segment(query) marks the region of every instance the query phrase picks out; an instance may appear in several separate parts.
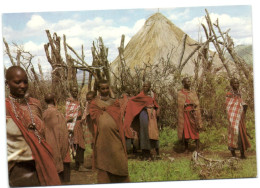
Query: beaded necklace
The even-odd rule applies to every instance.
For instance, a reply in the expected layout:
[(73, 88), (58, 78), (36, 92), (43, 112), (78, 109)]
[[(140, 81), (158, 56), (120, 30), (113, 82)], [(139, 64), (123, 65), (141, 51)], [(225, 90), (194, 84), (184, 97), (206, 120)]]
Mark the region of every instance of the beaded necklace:
[(18, 114), (16, 108), (18, 107), (13, 103), (16, 102), (20, 104), (24, 102), (26, 103), (29, 113), (30, 114), (31, 124), (30, 123), (27, 129), (30, 131), (30, 130), (34, 131), (35, 136), (38, 138), (39, 143), (41, 143), (41, 137), (37, 129), (36, 130), (36, 125), (34, 121), (34, 119), (31, 108), (26, 98), (18, 99), (11, 96), (9, 96), (10, 102), (14, 113), (17, 119), (21, 119)]

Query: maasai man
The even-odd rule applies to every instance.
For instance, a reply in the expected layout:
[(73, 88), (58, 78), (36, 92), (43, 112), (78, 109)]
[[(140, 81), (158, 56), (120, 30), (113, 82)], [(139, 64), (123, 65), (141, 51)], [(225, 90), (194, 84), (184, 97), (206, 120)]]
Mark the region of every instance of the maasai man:
[(244, 153), (247, 148), (251, 147), (248, 139), (247, 136), (245, 121), (245, 116), (247, 108), (247, 103), (246, 105), (241, 97), (241, 94), (239, 90), (239, 83), (238, 79), (234, 78), (230, 79), (230, 84), (232, 88), (232, 90), (226, 94), (226, 109), (229, 122), (228, 135), (228, 148), (231, 152), (232, 156), (235, 157), (236, 155), (235, 150), (240, 150), (241, 155), (241, 159), (245, 159), (245, 153)]
[(44, 111), (43, 115), (43, 119), (45, 124), (45, 132), (46, 142), (52, 147), (53, 151), (53, 155), (56, 167), (59, 174), (62, 180), (64, 179), (64, 174), (67, 171), (63, 172), (64, 168), (63, 162), (69, 149), (68, 137), (68, 133), (66, 124), (66, 120), (64, 116), (58, 110), (55, 105), (56, 105), (54, 94), (49, 94), (45, 95), (45, 101), (49, 107)]
[(25, 94), (28, 88), (28, 78), (26, 72), (20, 66), (11, 66), (6, 72), (6, 83), (10, 90), (10, 96), (6, 100), (6, 116), (7, 138), (8, 162), (9, 182), (10, 186), (38, 186), (61, 185), (60, 180), (56, 168), (50, 146), (46, 142), (42, 135), (44, 131), (44, 124), (37, 114), (32, 110), (32, 106), (35, 105), (32, 101), (36, 101), (31, 98), (25, 98)]
[(142, 149), (142, 153), (144, 158), (150, 158), (151, 156), (150, 150), (155, 148), (158, 156), (159, 154), (159, 132), (157, 122), (157, 118), (159, 115), (159, 106), (156, 100), (156, 95), (151, 89), (151, 82), (147, 81), (143, 83), (143, 89), (137, 96), (133, 97), (129, 100), (127, 105), (124, 123), (124, 127), (126, 132), (126, 137), (133, 138), (133, 136), (130, 128), (133, 121), (136, 116), (138, 116), (140, 125), (137, 131), (139, 133), (140, 149)]
[(105, 80), (101, 80), (98, 85), (100, 96), (97, 97), (91, 102), (89, 112), (94, 124), (95, 135), (94, 142), (94, 163), (95, 167), (98, 171), (97, 178), (98, 183), (116, 183), (129, 182), (127, 157), (125, 145), (125, 141), (120, 110), (120, 105), (118, 101), (116, 101), (110, 97), (109, 87), (109, 83)]
[(195, 140), (196, 144), (196, 149), (198, 152), (199, 148), (199, 131), (202, 127), (202, 123), (200, 109), (199, 101), (196, 93), (195, 92), (190, 90), (191, 83), (190, 79), (187, 77), (182, 80), (183, 88), (183, 89), (178, 92), (178, 136), (179, 140), (183, 140), (185, 144), (185, 152), (188, 152), (188, 143), (189, 139)]
[(71, 88), (71, 94), (72, 98), (67, 99), (66, 102), (66, 111), (67, 125), (70, 132), (70, 133), (73, 132), (72, 136), (71, 134), (73, 146), (72, 151), (73, 149), (76, 153), (75, 160), (75, 170), (80, 171), (87, 171), (87, 169), (83, 167), (84, 161), (85, 142), (84, 139), (84, 133), (81, 121), (82, 114), (79, 101), (77, 100), (78, 92), (78, 88), (74, 86), (74, 87)]

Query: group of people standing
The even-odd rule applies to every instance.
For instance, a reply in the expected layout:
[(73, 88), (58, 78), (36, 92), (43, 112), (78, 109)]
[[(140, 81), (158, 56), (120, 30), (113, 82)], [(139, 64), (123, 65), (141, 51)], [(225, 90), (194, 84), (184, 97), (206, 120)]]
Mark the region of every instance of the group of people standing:
[[(102, 79), (98, 84), (98, 94), (90, 90), (86, 95), (86, 104), (83, 111), (78, 100), (78, 87), (71, 87), (71, 98), (66, 99), (66, 113), (65, 117), (57, 108), (54, 94), (45, 94), (45, 101), (48, 107), (43, 113), (40, 101), (26, 95), (28, 87), (28, 79), (25, 71), (20, 66), (12, 66), (6, 72), (6, 83), (10, 90), (10, 94), (6, 101), (6, 116), (9, 182), (11, 186), (61, 185), (61, 181), (70, 181), (70, 174), (71, 152), (75, 162), (75, 170), (82, 171), (89, 171), (84, 166), (84, 159), (85, 143), (87, 139), (93, 150), (92, 155), (92, 168), (97, 170), (97, 183), (109, 183), (130, 182), (128, 170), (128, 162), (127, 155), (130, 151), (132, 146), (134, 151), (141, 150), (143, 160), (150, 158), (152, 149), (159, 155), (159, 132), (157, 123), (160, 113), (160, 107), (156, 99), (156, 95), (151, 89), (151, 83), (147, 81), (143, 83), (143, 89), (137, 96), (131, 96), (130, 88), (126, 87), (125, 92), (118, 100), (114, 98), (108, 81)], [(182, 80), (183, 88), (178, 93), (178, 138), (184, 141), (185, 151), (188, 151), (188, 142), (191, 138), (196, 141), (196, 150), (199, 150), (199, 131), (202, 127), (200, 108), (198, 97), (194, 91), (190, 90), (191, 83), (189, 77)], [(241, 151), (241, 158), (245, 158), (244, 152), (250, 145), (247, 137), (244, 119), (246, 111), (246, 105), (243, 101), (239, 92), (239, 84), (237, 79), (233, 79), (229, 82), (233, 90), (227, 94), (226, 99), (227, 114), (230, 125), (228, 131), (228, 145), (233, 157), (237, 148)], [(83, 132), (87, 132), (88, 140)]]

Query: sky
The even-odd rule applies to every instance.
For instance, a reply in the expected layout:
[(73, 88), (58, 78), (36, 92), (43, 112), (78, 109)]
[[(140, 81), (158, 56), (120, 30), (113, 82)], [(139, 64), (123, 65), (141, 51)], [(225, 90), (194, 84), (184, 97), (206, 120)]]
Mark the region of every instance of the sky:
[[(109, 59), (111, 62), (117, 54), (121, 34), (125, 34), (128, 41), (142, 26), (144, 20), (159, 10), (163, 14), (175, 24), (194, 39), (198, 40), (198, 25), (205, 13), (204, 9), (207, 8), (213, 18), (219, 17), (221, 28), (224, 30), (230, 27), (231, 29), (230, 33), (237, 44), (248, 44), (252, 43), (252, 29), (253, 31), (254, 79), (255, 85), (255, 99), (257, 142), (257, 151), (260, 151), (259, 136), (259, 123), (260, 111), (259, 88), (260, 74), (257, 73), (260, 71), (260, 55), (259, 51), (260, 31), (259, 23), (260, 13), (260, 9), (258, 1), (252, 0), (170, 0), (151, 0), (147, 1), (135, 0), (93, 0), (89, 1), (83, 0), (64, 0), (60, 1), (50, 0), (39, 1), (35, 0), (4, 0), (0, 2), (0, 11), (1, 15), (0, 28), (3, 28), (0, 32), (1, 37), (5, 37), (8, 42), (15, 42), (19, 44), (23, 44), (26, 49), (36, 56), (34, 59), (36, 63), (39, 58), (47, 71), (50, 67), (46, 60), (42, 45), (48, 41), (44, 29), (48, 28), (52, 33), (56, 32), (60, 35), (66, 34), (69, 44), (77, 49), (82, 43), (86, 47), (88, 58), (90, 57), (89, 51), (93, 40), (100, 35), (104, 38), (105, 45), (109, 47)], [(189, 181), (179, 181), (158, 183), (154, 182), (149, 184), (149, 187), (179, 187), (197, 187), (206, 188), (239, 186), (244, 187), (256, 187), (260, 182), (260, 178), (249, 178), (245, 179), (225, 180)], [(0, 140), (1, 159), (0, 161), (1, 187), (8, 187), (8, 181), (6, 157), (6, 133), (3, 129), (0, 133)], [(5, 121), (5, 108), (0, 108), (0, 122), (4, 130)], [(0, 65), (0, 81), (1, 91), (4, 91), (4, 83), (3, 66)], [(136, 184), (124, 184), (124, 187), (142, 187), (148, 184), (134, 183)], [(8, 59), (0, 52), (0, 57), (4, 65), (8, 65)], [(0, 92), (1, 103), (4, 107), (4, 92)], [(105, 185), (105, 187), (121, 187), (121, 184)], [(4, 47), (1, 42), (0, 47), (3, 53)], [(259, 169), (259, 155), (257, 155), (258, 167)], [(96, 187), (99, 185), (88, 185), (88, 187)], [(253, 14), (251, 19), (251, 8)], [(80, 186), (69, 186), (71, 188)], [(111, 11), (102, 11), (109, 9)]]
[[(37, 62), (40, 62), (45, 73), (49, 73), (51, 69), (46, 57), (43, 46), (48, 40), (45, 31), (47, 28), (52, 33), (56, 32), (61, 37), (66, 34), (67, 43), (80, 53), (81, 49), (81, 45), (84, 45), (84, 49), (87, 62), (91, 64), (92, 58), (91, 51), (92, 42), (97, 40), (100, 35), (103, 39), (104, 43), (109, 49), (108, 61), (112, 62), (117, 57), (118, 53), (117, 49), (120, 45), (121, 35), (125, 34), (125, 45), (141, 28), (144, 24), (145, 20), (155, 13), (160, 12), (191, 37), (198, 41), (202, 35), (203, 38), (204, 34), (200, 23), (205, 23), (205, 8), (208, 10), (213, 22), (218, 18), (222, 30), (225, 31), (230, 28), (230, 34), (236, 45), (245, 44), (252, 44), (252, 24), (251, 17), (252, 11), (250, 5), (232, 5), (230, 6), (213, 6), (183, 7), (151, 8), (100, 10), (62, 11), (27, 12), (9, 13), (2, 14), (2, 31), (3, 36), (10, 45), (13, 42), (23, 46), (25, 51), (28, 51), (35, 56), (32, 61), (37, 68)], [(4, 54), (4, 63), (7, 68), (11, 65), (8, 57)]]

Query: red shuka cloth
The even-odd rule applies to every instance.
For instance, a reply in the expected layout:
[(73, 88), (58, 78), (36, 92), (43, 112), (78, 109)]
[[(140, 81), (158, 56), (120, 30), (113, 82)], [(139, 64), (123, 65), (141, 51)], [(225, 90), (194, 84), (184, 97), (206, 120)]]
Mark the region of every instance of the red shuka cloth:
[(241, 117), (239, 128), (240, 135), (243, 147), (242, 149), (245, 151), (246, 150), (251, 147), (251, 145), (248, 139), (247, 134), (245, 123), (245, 114), (244, 111)]
[[(189, 106), (184, 109), (184, 138), (187, 139), (199, 139), (199, 133), (196, 126), (195, 121), (193, 117), (191, 117), (190, 111), (193, 110), (193, 107)], [(187, 105), (189, 103), (191, 102), (188, 100), (186, 100)]]
[(159, 106), (155, 99), (155, 96), (153, 97), (145, 95), (143, 91), (141, 91), (137, 96), (130, 98), (127, 104), (125, 116), (124, 122), (125, 136), (128, 138), (133, 138), (132, 132), (130, 128), (131, 126), (131, 124), (135, 117), (137, 115), (141, 112), (144, 107), (149, 106), (154, 106), (157, 108), (159, 108)]
[[(196, 123), (194, 117), (191, 116), (190, 111), (194, 110), (192, 106), (188, 106), (184, 108), (184, 138), (187, 139), (199, 139), (199, 134)], [(186, 104), (190, 104), (191, 103), (189, 99), (187, 97), (188, 93), (183, 90), (183, 94), (186, 95), (186, 99), (185, 102)]]
[(52, 151), (51, 147), (47, 144), (45, 140), (42, 139), (40, 145), (38, 139), (33, 132), (27, 130), (23, 124), (22, 124), (21, 120), (17, 119), (12, 109), (11, 103), (10, 103), (9, 99), (6, 99), (6, 109), (9, 113), (13, 120), (16, 124), (22, 133), (26, 141), (30, 147), (32, 151), (33, 157), (35, 161), (35, 163), (36, 169), (40, 184), (44, 186), (59, 185), (61, 185), (61, 183), (55, 166), (51, 151)]
[[(112, 117), (118, 126), (119, 132), (120, 137), (122, 141), (125, 153), (126, 153), (126, 149), (124, 133), (123, 129), (121, 113), (120, 104), (118, 100), (116, 101), (111, 105), (104, 109), (100, 108), (95, 102), (95, 100), (93, 100), (90, 104), (89, 108), (89, 112), (93, 121), (94, 127), (94, 145), (95, 145), (97, 134), (97, 130), (98, 124), (97, 126), (97, 121), (102, 113), (105, 111)], [(93, 163), (93, 168), (95, 168), (94, 165), (94, 160)], [(93, 161), (94, 159), (96, 157), (93, 157)]]

